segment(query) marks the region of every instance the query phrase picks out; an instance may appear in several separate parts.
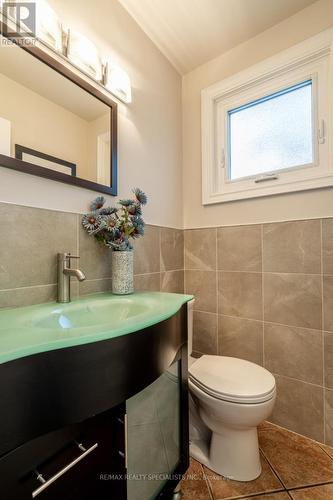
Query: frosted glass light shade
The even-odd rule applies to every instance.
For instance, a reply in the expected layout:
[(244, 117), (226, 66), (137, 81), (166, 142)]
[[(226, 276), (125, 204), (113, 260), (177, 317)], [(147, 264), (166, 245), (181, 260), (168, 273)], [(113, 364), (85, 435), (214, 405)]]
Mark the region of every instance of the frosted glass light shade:
[[(57, 15), (47, 2), (46, 0), (35, 0), (35, 2), (27, 2), (28, 7), (34, 3), (35, 21), (34, 30), (32, 34), (44, 42), (55, 50), (60, 51), (62, 50), (62, 32), (61, 23)], [(15, 23), (19, 23), (21, 29), (26, 30), (27, 34), (31, 33), (32, 26), (28, 28), (25, 24), (25, 15), (29, 18), (29, 10), (24, 11), (24, 6), (20, 0), (12, 0), (7, 5), (5, 11), (9, 20)], [(20, 10), (17, 10), (15, 4), (19, 5)], [(20, 13), (20, 18), (16, 16)], [(1, 0), (0, 1), (0, 9), (1, 7)]]
[(313, 163), (313, 130), (312, 107), (312, 81), (307, 81), (240, 107), (229, 111), (229, 152), (228, 156), (229, 178), (232, 180), (305, 165)]
[(113, 94), (122, 101), (126, 103), (130, 103), (132, 101), (131, 86), (130, 78), (126, 72), (120, 68), (116, 66), (109, 66), (107, 77), (106, 88)]
[(50, 6), (45, 0), (36, 0), (36, 35), (37, 37), (55, 50), (61, 52), (62, 50), (62, 28), (60, 20), (54, 11)]
[(91, 41), (83, 35), (74, 31), (70, 31), (68, 50), (68, 57), (73, 63), (98, 81), (102, 81), (102, 63), (97, 49)]

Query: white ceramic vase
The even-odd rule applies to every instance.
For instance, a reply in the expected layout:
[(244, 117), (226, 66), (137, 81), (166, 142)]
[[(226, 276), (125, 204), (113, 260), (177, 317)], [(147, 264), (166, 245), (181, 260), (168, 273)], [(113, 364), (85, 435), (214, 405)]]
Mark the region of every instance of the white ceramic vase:
[(112, 293), (119, 295), (123, 295), (130, 294), (134, 292), (133, 266), (133, 251), (112, 251)]

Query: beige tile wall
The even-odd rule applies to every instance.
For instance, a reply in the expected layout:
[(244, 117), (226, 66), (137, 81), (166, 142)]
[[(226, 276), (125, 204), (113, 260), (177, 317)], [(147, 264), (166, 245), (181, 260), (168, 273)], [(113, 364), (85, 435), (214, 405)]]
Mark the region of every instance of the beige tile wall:
[(333, 219), (288, 222), (260, 225), (191, 230), (185, 230), (185, 291), (196, 295), (194, 326), (194, 350), (198, 353), (219, 354), (243, 358), (263, 365), (276, 376), (278, 391), (278, 398), (272, 417), (273, 422), (333, 446)]
[[(79, 267), (85, 272), (87, 280), (79, 284), (74, 280), (72, 284), (72, 294), (76, 296), (111, 290), (111, 252), (100, 245), (81, 228), (81, 215), (0, 203), (0, 307), (8, 307), (41, 303), (55, 300), (57, 291), (56, 280), (56, 271), (57, 267), (56, 256), (57, 252), (69, 251), (80, 256)], [(140, 290), (159, 290), (171, 292), (184, 292), (184, 256), (183, 231), (155, 226), (146, 226), (146, 236), (135, 243), (135, 289)]]

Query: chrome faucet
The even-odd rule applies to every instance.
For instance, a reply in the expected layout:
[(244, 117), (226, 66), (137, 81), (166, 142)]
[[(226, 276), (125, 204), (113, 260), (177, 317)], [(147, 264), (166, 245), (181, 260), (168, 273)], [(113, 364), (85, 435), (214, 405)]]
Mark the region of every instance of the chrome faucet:
[(85, 280), (86, 278), (85, 274), (79, 269), (73, 269), (70, 267), (71, 259), (79, 259), (79, 256), (73, 256), (69, 253), (58, 253), (58, 296), (57, 301), (61, 303), (67, 303), (71, 301), (70, 286), (70, 277), (75, 276), (80, 282)]

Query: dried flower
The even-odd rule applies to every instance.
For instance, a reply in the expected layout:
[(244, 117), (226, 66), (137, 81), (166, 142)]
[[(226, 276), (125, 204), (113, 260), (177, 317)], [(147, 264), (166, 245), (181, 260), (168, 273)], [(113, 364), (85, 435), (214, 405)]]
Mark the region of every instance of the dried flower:
[(119, 201), (120, 208), (112, 207), (107, 207), (103, 208), (106, 200), (103, 196), (97, 197), (91, 204), (92, 211), (82, 217), (82, 224), (89, 234), (93, 235), (100, 243), (115, 251), (129, 251), (133, 249), (130, 239), (135, 239), (144, 235), (144, 221), (142, 217), (142, 205), (147, 204), (147, 197), (138, 187), (132, 191), (135, 195), (135, 199), (124, 199)]
[(90, 207), (92, 211), (98, 210), (102, 208), (104, 205), (106, 201), (106, 200), (103, 196), (99, 196), (94, 200), (93, 200)]
[(112, 215), (108, 215), (103, 217), (104, 221), (104, 226), (107, 231), (112, 232), (116, 229), (117, 225), (117, 218), (113, 213)]
[(96, 212), (92, 212), (83, 216), (82, 220), (82, 224), (83, 226), (90, 234), (95, 231), (99, 229), (101, 223), (101, 219), (100, 215)]
[(100, 215), (111, 215), (117, 212), (117, 208), (115, 207), (105, 207), (100, 209), (99, 212)]
[(134, 190), (133, 188), (133, 192), (139, 204), (144, 205), (147, 203), (147, 197), (144, 192), (140, 189), (139, 188), (135, 188)]
[(125, 207), (129, 207), (135, 202), (131, 199), (121, 199), (123, 200), (119, 200), (119, 204)]
[(129, 213), (134, 216), (138, 216), (142, 214), (142, 209), (140, 204), (136, 202), (137, 203), (132, 203), (132, 204), (128, 209)]

